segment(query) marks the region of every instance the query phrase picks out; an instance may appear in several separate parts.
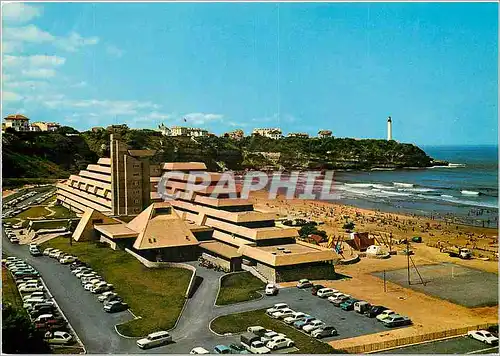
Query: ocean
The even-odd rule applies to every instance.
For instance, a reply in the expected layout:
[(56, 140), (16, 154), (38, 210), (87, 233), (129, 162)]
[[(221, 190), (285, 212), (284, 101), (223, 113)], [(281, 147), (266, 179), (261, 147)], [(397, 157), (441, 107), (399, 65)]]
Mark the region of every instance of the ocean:
[(453, 218), (457, 222), (469, 225), (492, 227), (498, 227), (498, 146), (428, 146), (421, 148), (431, 157), (453, 163), (452, 167), (441, 167), (389, 170), (351, 171), (341, 171), (335, 172), (335, 191), (340, 194), (338, 202), (363, 208), (376, 209), (383, 211), (423, 215), (438, 218)]

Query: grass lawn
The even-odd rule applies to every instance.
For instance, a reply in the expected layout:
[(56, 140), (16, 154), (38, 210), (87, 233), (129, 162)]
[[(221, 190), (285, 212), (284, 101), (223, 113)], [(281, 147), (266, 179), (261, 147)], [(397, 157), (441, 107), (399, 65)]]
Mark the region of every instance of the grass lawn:
[(65, 207), (61, 205), (58, 205), (50, 207), (51, 210), (55, 211), (55, 214), (50, 216), (50, 219), (72, 218), (76, 217), (76, 214)]
[(56, 195), (52, 195), (52, 196), (46, 199), (39, 204), (41, 205), (45, 205), (49, 204), (53, 202), (57, 199), (57, 196)]
[(247, 301), (257, 299), (261, 297), (261, 294), (257, 291), (264, 289), (265, 285), (266, 284), (249, 272), (242, 272), (227, 275), (221, 278), (221, 287), (218, 295), (216, 305), (222, 305), (233, 304), (239, 302)]
[(76, 256), (81, 260), (87, 263), (108, 282), (113, 284), (116, 292), (128, 303), (132, 312), (140, 318), (118, 326), (119, 332), (127, 336), (143, 336), (155, 331), (168, 329), (173, 327), (184, 305), (185, 296), (192, 272), (178, 268), (150, 269), (144, 266), (132, 256), (124, 251), (115, 251), (92, 242), (74, 242), (70, 247), (68, 238), (59, 237), (42, 244), (42, 250), (47, 247), (53, 247)]
[(251, 311), (228, 315), (219, 317), (212, 321), (211, 326), (212, 330), (220, 334), (229, 333), (236, 333), (245, 332), (247, 327), (257, 325), (270, 329), (279, 333), (283, 333), (293, 340), (296, 346), (299, 350), (295, 353), (306, 354), (318, 354), (335, 353), (336, 350), (329, 345), (302, 333), (282, 322), (265, 315), (265, 309)]
[(17, 309), (23, 310), (23, 303), (17, 289), (15, 282), (6, 267), (2, 267), (2, 303), (9, 303), (13, 305)]
[(31, 218), (31, 219), (43, 217), (51, 213), (44, 207), (40, 206), (35, 206), (37, 207), (32, 207), (22, 212), (15, 216), (16, 218), (21, 219), (27, 219)]

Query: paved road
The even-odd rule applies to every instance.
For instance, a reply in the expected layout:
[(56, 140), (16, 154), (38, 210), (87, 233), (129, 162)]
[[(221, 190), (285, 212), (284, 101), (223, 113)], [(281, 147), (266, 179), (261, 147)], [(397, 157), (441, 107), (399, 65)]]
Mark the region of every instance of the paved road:
[(218, 336), (209, 330), (209, 322), (218, 316), (269, 307), (278, 302), (286, 302), (292, 309), (308, 313), (338, 328), (339, 335), (323, 341), (352, 337), (387, 330), (381, 323), (353, 312), (347, 312), (335, 307), (326, 300), (312, 296), (309, 290), (301, 290), (294, 288), (281, 289), (278, 296), (271, 297), (265, 296), (259, 300), (227, 306), (215, 307), (214, 303), (218, 291), (219, 279), (222, 273), (202, 268), (197, 268), (197, 276), (204, 278), (193, 296), (189, 299), (177, 325), (171, 332), (175, 343), (146, 351), (138, 349), (133, 338), (124, 338), (115, 333), (115, 325), (132, 319), (131, 313), (127, 312), (108, 314), (102, 310), (102, 304), (97, 301), (95, 296), (83, 290), (79, 279), (74, 277), (67, 266), (61, 265), (48, 257), (34, 257), (29, 254), (27, 246), (10, 244), (3, 233), (3, 249), (8, 254), (22, 258), (31, 264), (40, 272), (48, 287), (84, 344), (88, 353), (188, 353), (193, 347), (200, 346), (211, 349), (218, 344), (227, 344), (239, 341), (239, 336)]
[(499, 350), (498, 346), (496, 347), (492, 347), (481, 342), (464, 336), (454, 338), (441, 341), (437, 341), (423, 344), (405, 347), (382, 352), (382, 353), (395, 354), (494, 354), (498, 354)]

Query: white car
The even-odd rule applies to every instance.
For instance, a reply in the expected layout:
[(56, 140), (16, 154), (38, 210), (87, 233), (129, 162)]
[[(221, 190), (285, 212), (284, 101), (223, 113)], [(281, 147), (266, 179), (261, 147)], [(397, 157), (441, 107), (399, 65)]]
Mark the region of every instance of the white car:
[(267, 284), (265, 290), (265, 294), (270, 296), (271, 295), (276, 295), (279, 293), (279, 289), (277, 285), (272, 283), (268, 283), (270, 284)]
[(62, 264), (67, 264), (75, 262), (78, 259), (74, 256), (67, 255), (69, 256), (64, 256), (63, 258), (59, 259), (59, 262)]
[(490, 345), (494, 345), (498, 344), (499, 339), (486, 330), (477, 330), (473, 331), (469, 331), (467, 334), (468, 337), (472, 338)]
[(25, 301), (31, 298), (43, 298), (45, 297), (45, 293), (42, 291), (37, 291), (39, 292), (34, 292), (30, 294), (23, 297), (23, 301)]
[(326, 299), (331, 302), (332, 302), (332, 301), (345, 295), (345, 294), (341, 292), (337, 292), (333, 294)]
[(279, 337), (286, 337), (286, 335), (282, 333), (278, 333), (274, 331), (267, 331), (261, 338), (261, 340), (265, 345), (267, 342)]
[(95, 294), (99, 294), (104, 292), (112, 290), (114, 288), (112, 284), (107, 283), (103, 281), (103, 282), (98, 283), (91, 288), (90, 291)]
[(315, 330), (325, 325), (321, 320), (313, 320), (313, 321), (303, 327), (302, 329), (306, 332), (310, 333)]
[(19, 292), (24, 293), (30, 293), (38, 291), (42, 291), (44, 289), (43, 286), (32, 284), (28, 285), (26, 285), (19, 288)]
[(47, 341), (52, 344), (65, 344), (69, 343), (72, 339), (72, 337), (69, 333), (61, 331), (55, 331), (52, 336)]
[(139, 348), (144, 349), (158, 346), (166, 344), (172, 342), (172, 336), (166, 331), (159, 331), (150, 334), (145, 338), (139, 339), (136, 343)]
[(331, 288), (323, 288), (317, 291), (317, 296), (321, 298), (326, 298), (332, 296), (333, 294), (338, 292), (339, 291)]
[(118, 294), (110, 291), (108, 291), (103, 293), (98, 297), (98, 301), (102, 303), (103, 302), (109, 297), (112, 297), (117, 295)]
[(277, 319), (282, 319), (286, 317), (292, 316), (295, 312), (291, 309), (290, 308), (286, 308), (279, 311), (270, 314), (271, 317)]
[(275, 312), (280, 311), (283, 309), (289, 308), (288, 307), (288, 305), (284, 303), (276, 303), (272, 308), (268, 308), (266, 311), (267, 314), (269, 315)]
[(82, 279), (80, 278), (87, 277), (94, 277), (98, 275), (95, 272), (83, 271), (78, 273), (77, 272), (76, 277)]
[(27, 285), (41, 285), (38, 280), (34, 279), (30, 279), (30, 280), (25, 281), (17, 285), (18, 289)]
[(210, 352), (204, 348), (202, 347), (197, 347), (193, 348), (190, 352), (190, 354), (210, 354)]
[(74, 269), (70, 272), (75, 275), (84, 271), (90, 271), (90, 268), (86, 267), (78, 267)]
[(50, 251), (48, 255), (49, 257), (54, 258), (56, 257), (56, 254), (61, 253), (61, 251), (57, 249), (54, 249), (50, 250)]
[(292, 315), (284, 318), (284, 322), (287, 324), (293, 324), (293, 323), (302, 319), (308, 316), (307, 314), (300, 312), (296, 312)]
[(50, 252), (55, 249), (49, 247), (49, 248), (44, 249), (43, 254), (43, 255), (48, 256), (49, 256)]
[(278, 337), (276, 338), (271, 340), (267, 342), (266, 347), (272, 350), (276, 350), (281, 348), (290, 347), (294, 346), (294, 342), (290, 339), (285, 337)]
[(388, 310), (385, 310), (380, 314), (376, 316), (376, 319), (380, 321), (382, 321), (389, 317), (389, 316), (394, 315), (397, 313), (391, 310), (387, 309)]

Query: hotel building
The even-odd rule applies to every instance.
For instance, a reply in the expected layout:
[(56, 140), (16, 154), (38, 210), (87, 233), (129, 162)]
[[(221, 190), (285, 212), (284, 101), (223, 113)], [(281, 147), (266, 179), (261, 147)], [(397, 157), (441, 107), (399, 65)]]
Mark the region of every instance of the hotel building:
[[(205, 163), (198, 162), (174, 162), (155, 164), (148, 162), (155, 152), (146, 150), (129, 150), (114, 133), (111, 138), (111, 158), (100, 158), (97, 165), (90, 165), (78, 175), (71, 176), (66, 182), (58, 184), (57, 198), (60, 203), (82, 213), (82, 218), (72, 237), (77, 241), (95, 239), (107, 242), (114, 248), (126, 248), (152, 261), (185, 261), (196, 260), (200, 255), (232, 271), (249, 269), (270, 281), (277, 282), (295, 280), (302, 278), (323, 279), (333, 278), (335, 272), (333, 263), (340, 258), (333, 250), (297, 240), (298, 233), (295, 228), (277, 226), (275, 222), (276, 214), (255, 209), (251, 201), (241, 198), (239, 184), (231, 194), (217, 185), (223, 174), (207, 171), (211, 183), (203, 189), (196, 192), (189, 190), (188, 179), (190, 172), (206, 171)], [(177, 195), (177, 199), (164, 202), (158, 191), (158, 184), (164, 184), (164, 192)], [(160, 178), (166, 172), (180, 172), (184, 173), (165, 181)]]

